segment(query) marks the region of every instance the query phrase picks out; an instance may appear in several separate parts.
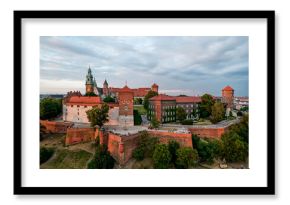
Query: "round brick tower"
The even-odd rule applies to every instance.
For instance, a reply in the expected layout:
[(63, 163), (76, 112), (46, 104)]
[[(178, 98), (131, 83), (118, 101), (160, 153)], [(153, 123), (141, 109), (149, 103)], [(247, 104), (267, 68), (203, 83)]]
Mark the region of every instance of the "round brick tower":
[(228, 86), (227, 86), (223, 88), (222, 91), (222, 98), (223, 102), (227, 104), (227, 108), (233, 109), (234, 92), (234, 89), (232, 87)]

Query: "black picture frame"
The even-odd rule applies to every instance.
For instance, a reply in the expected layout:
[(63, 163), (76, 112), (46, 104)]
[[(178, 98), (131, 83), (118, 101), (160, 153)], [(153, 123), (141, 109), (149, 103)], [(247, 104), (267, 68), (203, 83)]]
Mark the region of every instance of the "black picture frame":
[[(60, 195), (98, 194), (105, 195), (190, 195), (196, 194), (201, 195), (209, 194), (214, 195), (224, 194), (229, 195), (239, 195), (243, 194), (250, 195), (271, 195), (275, 194), (275, 104), (275, 11), (14, 11), (14, 194), (19, 195), (38, 195), (40, 194), (45, 195), (49, 194)], [(266, 19), (267, 23), (267, 186), (265, 187), (26, 187), (22, 186), (22, 159), (21, 161), (22, 151), (21, 147), (22, 139), (22, 121), (21, 123), (22, 112), (21, 108), (22, 104), (22, 73), (24, 72), (21, 67), (22, 63), (21, 43), (22, 35), (22, 19), (32, 19), (35, 18), (39, 19), (70, 18), (79, 18), (83, 19), (90, 18), (134, 18), (138, 19), (155, 18), (194, 18), (245, 19)]]

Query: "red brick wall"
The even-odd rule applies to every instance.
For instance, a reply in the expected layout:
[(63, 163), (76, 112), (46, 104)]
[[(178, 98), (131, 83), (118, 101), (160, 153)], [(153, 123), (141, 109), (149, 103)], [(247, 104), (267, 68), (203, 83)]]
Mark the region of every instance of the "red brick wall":
[(180, 133), (166, 132), (162, 132), (154, 130), (150, 130), (149, 133), (150, 134), (155, 136), (159, 138), (160, 142), (163, 143), (168, 144), (169, 141), (174, 140), (178, 142), (181, 146), (182, 147), (192, 147), (192, 138), (191, 133)]
[(66, 139), (65, 140), (65, 144), (68, 145), (74, 144), (82, 142), (86, 142), (93, 141), (95, 138), (95, 132), (93, 128), (68, 128), (67, 131)]
[(40, 120), (40, 124), (45, 127), (45, 132), (50, 133), (66, 133), (68, 127), (70, 127), (74, 124), (71, 122), (59, 122), (44, 120)]
[[(107, 143), (108, 149), (113, 157), (121, 164), (125, 163), (132, 158), (132, 155), (133, 151), (138, 145), (140, 137), (139, 133), (133, 135), (127, 136), (122, 136), (112, 133), (107, 133)], [(165, 143), (167, 144), (170, 140), (174, 140), (178, 142), (179, 142), (182, 147), (192, 147), (192, 141), (191, 134), (175, 133), (163, 132), (153, 131), (149, 131), (149, 133), (159, 138), (161, 143)], [(101, 142), (102, 144), (102, 139)]]
[(195, 134), (200, 137), (215, 138), (221, 138), (221, 135), (228, 130), (228, 127), (224, 128), (188, 128), (191, 133), (194, 134)]

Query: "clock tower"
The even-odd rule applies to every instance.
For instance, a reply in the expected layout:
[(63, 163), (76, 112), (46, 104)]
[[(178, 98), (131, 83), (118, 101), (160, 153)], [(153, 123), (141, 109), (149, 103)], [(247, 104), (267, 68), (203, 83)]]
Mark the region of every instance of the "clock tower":
[(119, 106), (119, 125), (124, 126), (134, 126), (133, 105), (133, 104), (134, 93), (127, 85), (125, 86), (119, 90), (118, 98)]

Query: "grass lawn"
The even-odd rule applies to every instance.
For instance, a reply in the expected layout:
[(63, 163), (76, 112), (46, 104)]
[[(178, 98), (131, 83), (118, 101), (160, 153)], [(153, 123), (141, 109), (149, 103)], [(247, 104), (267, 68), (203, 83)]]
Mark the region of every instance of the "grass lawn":
[(45, 169), (85, 169), (87, 165), (88, 160), (89, 161), (92, 156), (92, 154), (83, 150), (75, 150), (73, 151), (69, 150), (64, 149), (60, 150), (57, 150), (50, 160), (40, 166), (40, 168)]
[(134, 110), (138, 110), (139, 114), (142, 115), (146, 115), (147, 113), (143, 105), (137, 105), (139, 106), (134, 105)]

